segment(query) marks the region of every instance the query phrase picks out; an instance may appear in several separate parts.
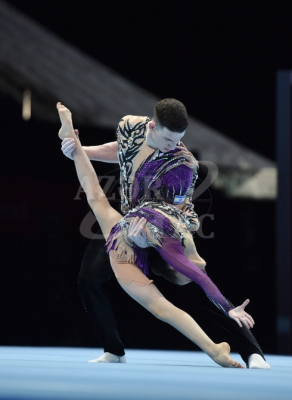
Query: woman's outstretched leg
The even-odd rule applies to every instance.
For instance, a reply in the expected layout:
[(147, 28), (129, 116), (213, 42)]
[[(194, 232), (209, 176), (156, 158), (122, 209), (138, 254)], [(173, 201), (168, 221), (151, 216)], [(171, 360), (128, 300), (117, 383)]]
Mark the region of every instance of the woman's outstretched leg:
[[(88, 202), (93, 211), (106, 240), (111, 230), (111, 228), (123, 217), (118, 212), (111, 207), (100, 185), (94, 169), (79, 140), (76, 140), (76, 148), (73, 154), (74, 161), (79, 181), (86, 194)], [(62, 139), (69, 137), (76, 138), (73, 127), (71, 112), (64, 106), (60, 103), (57, 103), (57, 107), (62, 125), (58, 135)]]
[[(169, 302), (159, 291), (153, 283), (147, 284), (143, 283), (145, 276), (136, 266), (136, 273), (130, 275), (132, 281), (130, 283), (118, 278), (118, 281), (122, 288), (135, 300), (159, 319), (169, 324), (175, 328), (197, 345), (212, 358), (215, 362), (224, 367), (243, 368), (240, 364), (233, 360), (230, 356), (230, 346), (226, 343), (216, 344), (210, 339), (193, 319), (186, 313)], [(115, 273), (120, 270), (121, 266), (117, 262), (115, 256), (111, 250), (110, 255), (110, 260)], [(124, 271), (128, 268), (132, 271), (134, 265), (123, 263), (122, 267)]]
[(118, 279), (118, 281), (124, 290), (134, 299), (156, 317), (174, 327), (202, 349), (205, 353), (217, 363), (223, 367), (238, 368), (242, 368), (244, 367), (230, 357), (230, 346), (226, 343), (215, 344), (204, 332), (196, 322), (187, 313), (176, 307), (165, 298), (159, 291), (153, 283), (145, 286), (138, 286), (133, 282), (126, 284)]

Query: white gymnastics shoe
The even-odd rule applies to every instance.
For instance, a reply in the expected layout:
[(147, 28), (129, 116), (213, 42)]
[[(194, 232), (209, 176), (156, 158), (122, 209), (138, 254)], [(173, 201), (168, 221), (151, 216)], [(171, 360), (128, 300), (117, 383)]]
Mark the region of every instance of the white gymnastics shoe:
[(105, 352), (104, 354), (96, 359), (91, 360), (88, 362), (105, 363), (126, 363), (126, 356), (118, 356), (108, 352)]
[(248, 358), (248, 368), (251, 369), (270, 369), (271, 367), (263, 358), (261, 355), (255, 353), (255, 354), (250, 355)]

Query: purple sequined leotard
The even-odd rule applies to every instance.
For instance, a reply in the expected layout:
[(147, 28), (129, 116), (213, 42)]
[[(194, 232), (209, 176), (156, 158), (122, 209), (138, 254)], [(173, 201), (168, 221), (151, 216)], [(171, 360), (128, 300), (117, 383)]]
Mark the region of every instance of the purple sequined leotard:
[[(178, 271), (200, 285), (212, 302), (227, 315), (232, 307), (208, 276), (203, 272), (186, 257), (185, 253), (190, 246), (194, 246), (190, 231), (198, 229), (198, 222), (197, 215), (193, 212), (190, 195), (197, 177), (197, 170), (193, 172), (190, 168), (183, 164), (185, 159), (174, 157), (176, 150), (165, 153), (149, 148), (145, 141), (146, 127), (151, 118), (143, 117), (134, 117), (128, 116), (121, 120), (117, 132), (119, 151), (118, 155), (121, 169), (121, 185), (122, 211), (126, 214), (112, 229), (106, 244), (108, 252), (114, 251), (117, 259), (122, 263), (132, 263), (142, 270), (144, 274), (148, 274), (147, 249), (138, 248), (127, 236), (130, 221), (136, 216), (145, 218), (147, 222), (145, 228), (147, 236), (147, 243), (149, 247), (154, 247), (165, 261)], [(182, 210), (176, 207), (176, 203), (181, 205)]]

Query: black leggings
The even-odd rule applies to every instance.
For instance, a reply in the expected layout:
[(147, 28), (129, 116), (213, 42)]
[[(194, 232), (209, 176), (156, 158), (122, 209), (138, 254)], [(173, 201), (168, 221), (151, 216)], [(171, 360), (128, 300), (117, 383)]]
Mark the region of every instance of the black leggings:
[(104, 290), (102, 284), (110, 279), (113, 273), (110, 263), (108, 255), (105, 248), (105, 240), (90, 240), (83, 258), (78, 277), (79, 292), (81, 299), (93, 326), (97, 332), (105, 352), (109, 352), (116, 355), (121, 356), (125, 355), (124, 346), (118, 334), (116, 322), (113, 310)]
[[(102, 286), (102, 283), (110, 279), (113, 273), (110, 265), (109, 258), (105, 250), (105, 240), (91, 240), (84, 255), (78, 278), (79, 291), (81, 299), (92, 323), (97, 332), (105, 351), (120, 356), (125, 354), (124, 347), (118, 333), (114, 314), (110, 303)], [(236, 322), (222, 313), (217, 308), (207, 297), (200, 287), (196, 284), (192, 282), (184, 286), (173, 285), (173, 294), (180, 296), (182, 290), (188, 301), (191, 308), (188, 312), (196, 321), (211, 339), (216, 343), (225, 341), (230, 344), (232, 351), (238, 352), (247, 364), (249, 354), (257, 353), (264, 357), (264, 356), (256, 340), (249, 330), (244, 325), (241, 329)], [(150, 264), (163, 275), (163, 271), (167, 268), (169, 273), (168, 267), (164, 260), (160, 257), (155, 249), (150, 248), (149, 252)]]

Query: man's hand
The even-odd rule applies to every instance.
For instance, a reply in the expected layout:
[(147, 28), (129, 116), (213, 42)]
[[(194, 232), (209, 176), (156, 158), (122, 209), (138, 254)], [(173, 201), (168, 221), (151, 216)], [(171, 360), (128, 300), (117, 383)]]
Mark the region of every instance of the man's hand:
[(246, 306), (250, 301), (251, 300), (246, 300), (242, 305), (237, 307), (230, 311), (229, 312), (229, 316), (237, 322), (240, 327), (242, 327), (242, 323), (244, 323), (247, 327), (249, 329), (253, 327), (255, 323), (253, 319), (249, 314), (244, 311), (244, 309)]
[(131, 221), (129, 225), (128, 234), (128, 238), (133, 242), (139, 247), (141, 248), (145, 248), (149, 247), (146, 241), (146, 236), (147, 238), (146, 232), (144, 228), (147, 222), (145, 218), (134, 217)]
[(198, 162), (195, 158), (191, 152), (189, 152), (185, 145), (181, 142), (180, 141), (180, 145), (176, 146), (177, 149), (180, 149), (180, 151), (175, 153), (175, 157), (181, 157), (185, 158), (186, 161), (182, 164), (186, 165), (193, 170), (195, 170), (198, 166)]
[[(65, 156), (72, 160), (73, 160), (73, 153), (76, 147), (75, 140), (72, 138), (66, 138), (62, 140), (61, 145), (61, 150)], [(77, 138), (79, 139), (79, 134), (78, 130), (74, 130), (75, 133)]]

